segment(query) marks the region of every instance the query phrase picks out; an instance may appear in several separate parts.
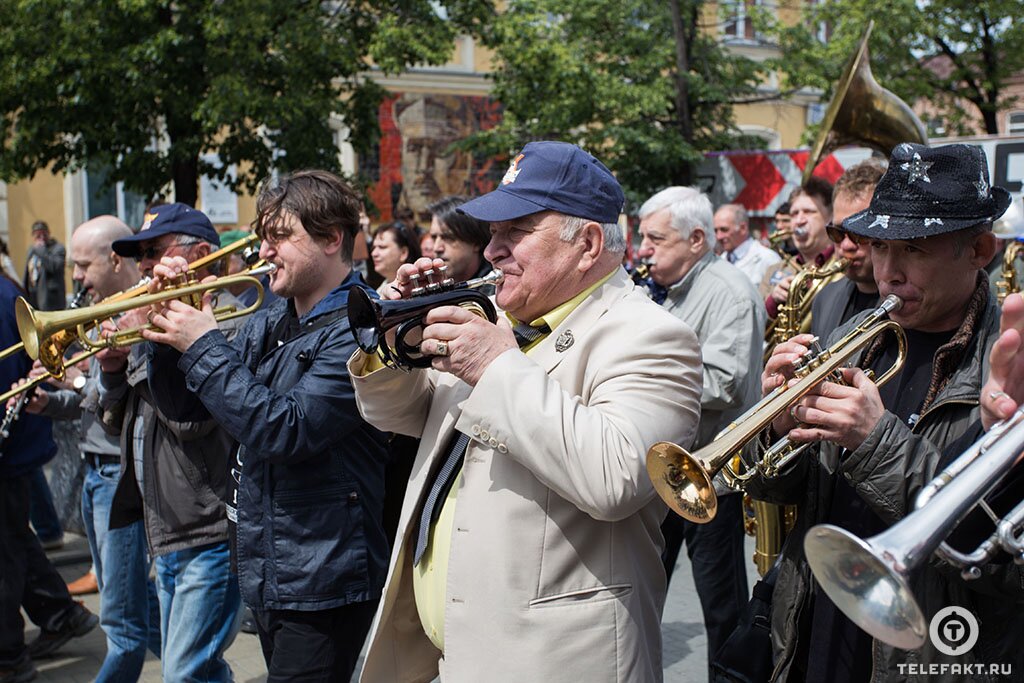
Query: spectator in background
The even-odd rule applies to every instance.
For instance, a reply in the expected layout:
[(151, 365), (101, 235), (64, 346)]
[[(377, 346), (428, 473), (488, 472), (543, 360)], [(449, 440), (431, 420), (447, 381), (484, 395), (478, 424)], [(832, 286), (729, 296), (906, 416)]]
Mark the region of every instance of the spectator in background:
[(760, 244), (751, 237), (747, 212), (741, 204), (725, 204), (714, 213), (714, 238), (721, 243), (724, 257), (748, 277), (755, 287), (760, 284), (769, 268), (781, 261), (781, 256)]
[(411, 263), (417, 260), (421, 255), (418, 236), (415, 231), (399, 220), (379, 227), (375, 235), (371, 252), (374, 270), (384, 279), (378, 289), (379, 294), (394, 280), (399, 266), (405, 263)]
[(66, 305), (64, 271), (66, 254), (64, 246), (51, 237), (48, 226), (44, 221), (36, 221), (32, 226), (33, 243), (27, 253), (24, 283), (28, 301), (34, 309), (51, 311), (64, 309)]
[(491, 237), (488, 223), (458, 211), (459, 207), (468, 201), (467, 197), (452, 194), (428, 206), (432, 216), (430, 232), (434, 258), (443, 260), (448, 267), (448, 276), (458, 282), (485, 275), (493, 269), (482, 254)]

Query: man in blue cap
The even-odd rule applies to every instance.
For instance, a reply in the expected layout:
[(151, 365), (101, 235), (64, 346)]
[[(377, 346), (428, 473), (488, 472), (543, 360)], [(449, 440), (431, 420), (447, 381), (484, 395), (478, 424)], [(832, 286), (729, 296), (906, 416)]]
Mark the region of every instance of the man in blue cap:
[[(440, 674), (444, 681), (662, 681), (660, 618), (666, 591), (659, 526), (666, 513), (645, 470), (645, 452), (659, 439), (689, 444), (696, 433), (702, 379), (698, 343), (689, 327), (645, 297), (621, 267), (626, 238), (617, 222), (623, 203), (622, 188), (604, 165), (574, 144), (535, 141), (516, 156), (497, 190), (460, 206), (460, 211), (491, 224), (485, 258), (505, 274), (495, 299), (506, 314), (494, 325), (460, 307), (438, 307), (426, 315), (421, 352), (435, 356), (432, 368), (407, 373), (383, 366), (359, 351), (348, 361), (361, 413), (378, 428), (422, 438), (401, 516), (387, 584), (362, 673), (363, 682), (422, 681)], [(441, 263), (424, 258), (399, 268), (392, 298), (411, 296), (410, 277)]]
[[(228, 525), (224, 504), (228, 494), (229, 460), (234, 441), (214, 420), (186, 422), (172, 420), (158, 410), (148, 384), (147, 357), (141, 344), (127, 349), (105, 351), (98, 356), (101, 365), (100, 400), (105, 427), (121, 435), (121, 476), (111, 504), (110, 528), (120, 528), (142, 518), (150, 550), (155, 557), (162, 640), (161, 670), (165, 681), (231, 681), (233, 675), (222, 655), (237, 634), (241, 601), (237, 581), (229, 566)], [(139, 233), (113, 241), (112, 248), (119, 255), (136, 259), (142, 273), (149, 275), (163, 256), (180, 256), (191, 262), (208, 255), (221, 246), (217, 232), (203, 213), (182, 203), (159, 205), (147, 211)], [(117, 323), (123, 329), (146, 323), (146, 319), (132, 311)], [(225, 333), (233, 334), (242, 322), (224, 322)], [(221, 293), (219, 303), (227, 306), (236, 302), (228, 293)], [(206, 267), (195, 274), (200, 279), (213, 273)]]

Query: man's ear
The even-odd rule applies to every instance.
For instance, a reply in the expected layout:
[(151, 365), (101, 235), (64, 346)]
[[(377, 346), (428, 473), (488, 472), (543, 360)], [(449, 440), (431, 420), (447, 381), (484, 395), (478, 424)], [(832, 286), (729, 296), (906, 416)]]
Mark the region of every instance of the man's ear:
[(120, 255), (113, 251), (110, 251), (109, 259), (112, 265), (112, 269), (114, 273), (118, 273), (122, 265), (123, 259)]
[(592, 221), (588, 221), (581, 230), (581, 234), (578, 238), (583, 247), (583, 249), (578, 266), (578, 270), (585, 273), (591, 269), (600, 258), (604, 250), (604, 243), (605, 239), (603, 229), (599, 223)]
[(341, 230), (332, 230), (329, 235), (329, 237), (320, 242), (324, 250), (325, 254), (334, 255), (340, 252), (343, 244), (343, 236)]
[(692, 230), (689, 239), (691, 249), (694, 253), (702, 251), (704, 249), (706, 241), (706, 236), (703, 228), (699, 226), (695, 226)]
[(990, 231), (986, 230), (975, 237), (969, 253), (972, 265), (979, 268), (984, 268), (992, 260), (998, 248), (997, 237)]

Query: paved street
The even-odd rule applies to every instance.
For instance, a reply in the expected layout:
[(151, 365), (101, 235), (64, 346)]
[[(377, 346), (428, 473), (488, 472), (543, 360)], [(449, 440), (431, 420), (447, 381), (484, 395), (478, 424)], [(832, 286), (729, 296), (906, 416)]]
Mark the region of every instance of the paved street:
[[(706, 680), (706, 645), (699, 604), (693, 586), (688, 562), (683, 551), (681, 562), (671, 584), (663, 623), (665, 679), (668, 683), (700, 683)], [(101, 629), (97, 628), (85, 637), (72, 641), (62, 649), (58, 657), (36, 663), (41, 674), (38, 680), (45, 683), (85, 683), (92, 680), (102, 661), (105, 650), (105, 641)], [(259, 683), (265, 680), (265, 666), (256, 636), (240, 633), (227, 654), (238, 683)], [(61, 553), (52, 556), (59, 562), (86, 556), (88, 551), (84, 539), (68, 535), (69, 542)], [(68, 581), (77, 578), (88, 569), (88, 561), (77, 561), (58, 567)], [(159, 661), (148, 654), (142, 678), (147, 683), (160, 681)], [(85, 597), (85, 604), (98, 615), (99, 609), (98, 595)], [(756, 581), (756, 573), (751, 563), (748, 567), (750, 587)], [(747, 555), (753, 554), (753, 539), (747, 538)], [(26, 635), (29, 640), (36, 636), (36, 628), (30, 627)]]

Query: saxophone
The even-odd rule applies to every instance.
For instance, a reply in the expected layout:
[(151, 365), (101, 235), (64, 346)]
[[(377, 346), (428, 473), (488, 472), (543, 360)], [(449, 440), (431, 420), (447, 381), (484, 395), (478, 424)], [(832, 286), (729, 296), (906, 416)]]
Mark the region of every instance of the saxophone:
[[(848, 259), (839, 258), (825, 263), (820, 268), (811, 265), (804, 268), (796, 274), (791, 282), (786, 302), (779, 307), (778, 316), (769, 326), (766, 336), (765, 362), (769, 358), (775, 346), (800, 333), (809, 332), (811, 323), (811, 307), (814, 299), (824, 286), (839, 278), (848, 265)], [(751, 499), (749, 495), (744, 495), (744, 527), (747, 534), (755, 537), (755, 551), (753, 560), (761, 577), (769, 570), (780, 552), (784, 539), (796, 522), (796, 506), (780, 506)]]
[(1015, 265), (1016, 261), (1021, 251), (1024, 247), (1024, 242), (1020, 238), (1016, 238), (1006, 244), (1003, 257), (1001, 277), (996, 283), (997, 300), (1001, 305), (1009, 294), (1021, 292)]

